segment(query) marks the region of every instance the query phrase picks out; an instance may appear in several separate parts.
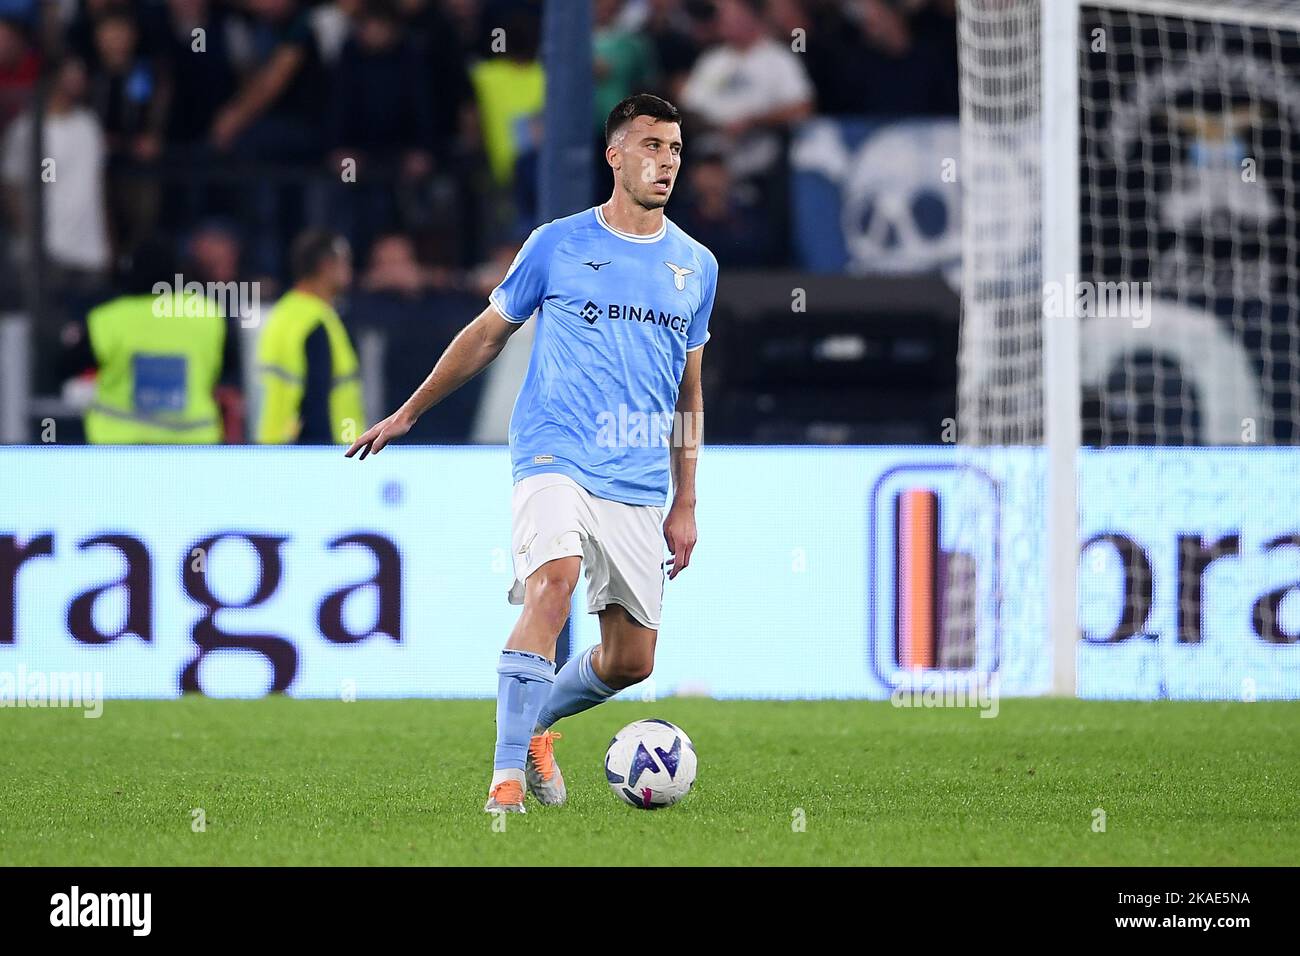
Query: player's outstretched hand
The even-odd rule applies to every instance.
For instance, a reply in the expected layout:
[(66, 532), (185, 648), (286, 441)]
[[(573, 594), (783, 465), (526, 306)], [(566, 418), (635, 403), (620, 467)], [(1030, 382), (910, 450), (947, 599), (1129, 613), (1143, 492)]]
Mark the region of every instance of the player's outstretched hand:
[(689, 565), (690, 557), (697, 540), (697, 530), (693, 507), (674, 504), (664, 522), (663, 530), (666, 543), (672, 555), (668, 562), (669, 569), (668, 576), (670, 581)]
[(360, 459), (364, 460), (369, 454), (377, 454), (390, 442), (407, 434), (414, 423), (409, 420), (399, 411), (377, 423), (361, 435), (345, 452), (345, 456), (350, 458), (360, 449)]

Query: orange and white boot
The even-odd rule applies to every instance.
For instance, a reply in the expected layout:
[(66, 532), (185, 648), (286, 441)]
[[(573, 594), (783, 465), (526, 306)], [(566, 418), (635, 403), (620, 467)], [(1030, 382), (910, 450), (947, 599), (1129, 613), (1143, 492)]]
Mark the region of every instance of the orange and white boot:
[(528, 790), (542, 805), (560, 805), (566, 802), (567, 794), (562, 774), (554, 758), (554, 741), (562, 738), (562, 734), (547, 730), (533, 736), (529, 744), (525, 771)]
[(487, 813), (526, 813), (524, 804), (525, 796), (523, 785), (516, 779), (507, 779), (493, 786), (484, 809)]

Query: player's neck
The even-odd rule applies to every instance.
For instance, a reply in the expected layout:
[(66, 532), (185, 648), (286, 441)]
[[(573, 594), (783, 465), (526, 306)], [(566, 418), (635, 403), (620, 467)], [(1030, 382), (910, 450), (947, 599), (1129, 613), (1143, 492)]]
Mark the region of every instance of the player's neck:
[(605, 222), (611, 227), (621, 232), (637, 236), (654, 236), (663, 229), (664, 213), (662, 208), (647, 209), (634, 202), (624, 194), (616, 191), (608, 201), (602, 205), (601, 210)]

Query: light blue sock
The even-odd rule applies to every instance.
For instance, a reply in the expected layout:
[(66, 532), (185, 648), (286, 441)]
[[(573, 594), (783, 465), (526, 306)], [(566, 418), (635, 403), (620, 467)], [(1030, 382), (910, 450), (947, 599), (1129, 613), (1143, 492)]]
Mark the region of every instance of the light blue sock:
[(563, 717), (571, 716), (591, 708), (613, 696), (617, 692), (608, 686), (595, 674), (591, 661), (592, 655), (598, 645), (593, 645), (580, 654), (573, 657), (559, 670), (543, 707), (537, 719), (537, 728), (546, 729)]
[(498, 664), (497, 739), (495, 751), (494, 770), (515, 769), (522, 771), (525, 767), (527, 750), (539, 713), (556, 679), (553, 662), (539, 655), (521, 651), (503, 650)]

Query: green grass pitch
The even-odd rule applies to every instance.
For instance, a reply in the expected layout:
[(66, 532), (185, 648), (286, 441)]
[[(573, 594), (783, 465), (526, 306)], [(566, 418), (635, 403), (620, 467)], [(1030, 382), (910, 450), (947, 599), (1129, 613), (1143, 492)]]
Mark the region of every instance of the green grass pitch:
[[(502, 833), (482, 811), (494, 731), (491, 701), (224, 701), (196, 698), (177, 701), (108, 701), (99, 720), (71, 710), (0, 710), (0, 865), (508, 864), (815, 864), (1290, 865), (1300, 856), (1300, 704), (1004, 700), (994, 720), (965, 709), (897, 709), (880, 702), (614, 702), (564, 722), (557, 754), (568, 783), (570, 804), (509, 817)], [(651, 813), (617, 803), (604, 781), (601, 764), (607, 740), (624, 724), (647, 715), (676, 721), (693, 736), (701, 763), (696, 788), (679, 806)], [(207, 829), (194, 832), (193, 811), (202, 808)], [(1105, 811), (1105, 832), (1093, 832), (1097, 808)]]

